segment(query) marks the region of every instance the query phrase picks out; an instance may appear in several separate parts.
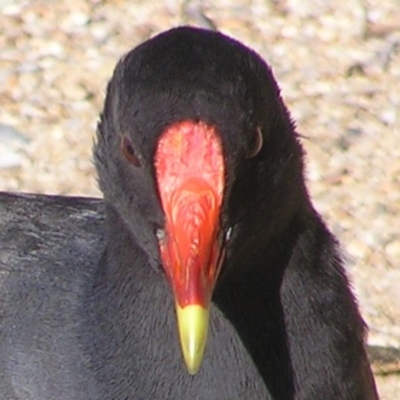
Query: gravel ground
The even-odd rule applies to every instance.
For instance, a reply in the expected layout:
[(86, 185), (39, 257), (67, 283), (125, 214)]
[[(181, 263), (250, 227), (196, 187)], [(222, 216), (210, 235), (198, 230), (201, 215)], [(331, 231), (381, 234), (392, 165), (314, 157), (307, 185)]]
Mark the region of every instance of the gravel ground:
[(0, 190), (66, 194), (99, 195), (91, 159), (91, 148), (98, 114), (101, 108), (106, 84), (118, 59), (132, 47), (160, 31), (181, 24), (213, 26), (259, 51), (272, 66), (307, 150), (309, 185), (317, 207), (341, 240), (348, 256), (348, 269), (364, 315), (370, 327), (369, 344), (382, 400), (400, 399), (400, 332), (400, 50), (400, 4), (398, 0), (338, 0), (330, 2), (322, 0), (255, 0), (185, 1), (71, 0), (67, 2), (39, 0), (34, 1), (0, 0)]

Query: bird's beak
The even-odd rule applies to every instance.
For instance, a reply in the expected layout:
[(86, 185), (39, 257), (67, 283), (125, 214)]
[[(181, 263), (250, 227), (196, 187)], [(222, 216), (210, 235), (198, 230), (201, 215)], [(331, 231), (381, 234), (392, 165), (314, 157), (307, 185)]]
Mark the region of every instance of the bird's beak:
[(169, 127), (160, 138), (155, 157), (157, 184), (166, 222), (164, 233), (159, 239), (160, 252), (163, 266), (171, 283), (175, 299), (180, 340), (183, 354), (189, 373), (194, 374), (198, 371), (202, 360), (207, 336), (210, 304), (212, 293), (224, 255), (220, 231), (220, 210), (222, 202), (224, 182), (224, 163), (220, 139), (214, 128), (202, 123), (184, 121)]

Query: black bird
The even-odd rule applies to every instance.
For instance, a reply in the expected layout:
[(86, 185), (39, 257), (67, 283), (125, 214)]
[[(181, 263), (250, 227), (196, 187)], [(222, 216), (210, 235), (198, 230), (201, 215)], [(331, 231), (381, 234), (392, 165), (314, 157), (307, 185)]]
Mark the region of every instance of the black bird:
[[(94, 158), (104, 200), (52, 196), (1, 194), (0, 201), (0, 389), (2, 400), (76, 400), (181, 399), (370, 400), (378, 398), (365, 349), (365, 326), (349, 286), (337, 242), (312, 205), (304, 183), (302, 147), (269, 67), (258, 55), (235, 40), (215, 32), (181, 26), (161, 34), (136, 47), (119, 61), (109, 85), (94, 147)], [(210, 328), (204, 356), (208, 319)], [(186, 367), (182, 361), (179, 338)]]

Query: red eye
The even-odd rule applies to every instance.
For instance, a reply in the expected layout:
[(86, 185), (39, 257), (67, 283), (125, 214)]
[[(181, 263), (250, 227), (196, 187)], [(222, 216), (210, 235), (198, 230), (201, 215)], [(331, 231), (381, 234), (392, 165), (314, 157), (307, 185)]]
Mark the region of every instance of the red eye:
[(249, 141), (248, 147), (246, 153), (246, 158), (252, 158), (256, 156), (260, 151), (263, 145), (263, 137), (262, 133), (261, 128), (258, 127), (252, 134)]
[(129, 163), (137, 167), (140, 167), (141, 165), (140, 161), (136, 155), (135, 152), (134, 148), (129, 138), (125, 136), (124, 135), (121, 139), (121, 149), (124, 156)]

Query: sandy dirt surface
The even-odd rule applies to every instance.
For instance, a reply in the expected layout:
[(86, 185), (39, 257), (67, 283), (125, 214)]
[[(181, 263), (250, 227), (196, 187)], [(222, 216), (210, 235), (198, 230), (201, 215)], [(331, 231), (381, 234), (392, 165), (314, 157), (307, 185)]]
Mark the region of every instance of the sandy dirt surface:
[(328, 221), (331, 228), (339, 237), (348, 255), (348, 270), (370, 331), (368, 340), (382, 400), (400, 400), (400, 171), (400, 4), (398, 0), (337, 0), (330, 2), (322, 0), (255, 0), (185, 1), (71, 0), (67, 2), (39, 0), (34, 1), (0, 0), (0, 190), (99, 196), (91, 156), (91, 149), (97, 118), (103, 102), (105, 85), (117, 60), (132, 47), (155, 34), (170, 27), (183, 24), (209, 26), (213, 24), (221, 31), (233, 36), (260, 52), (271, 65), (300, 132), (307, 152), (307, 176), (316, 207)]

